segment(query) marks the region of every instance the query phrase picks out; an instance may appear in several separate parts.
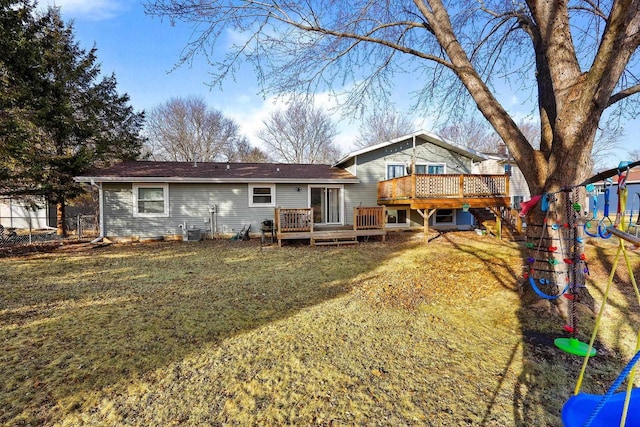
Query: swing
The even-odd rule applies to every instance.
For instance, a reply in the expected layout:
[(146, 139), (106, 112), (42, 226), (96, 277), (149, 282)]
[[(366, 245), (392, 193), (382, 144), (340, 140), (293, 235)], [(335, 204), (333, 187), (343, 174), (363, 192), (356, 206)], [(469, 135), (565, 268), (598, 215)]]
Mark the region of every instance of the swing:
[(610, 194), (610, 184), (609, 180), (605, 180), (604, 199), (604, 216), (600, 222), (598, 223), (597, 232), (600, 237), (605, 239), (609, 239), (612, 235), (606, 231), (608, 227), (613, 226), (613, 221), (610, 219), (609, 214), (610, 208), (609, 210), (610, 202), (609, 204)]
[[(627, 364), (607, 392), (603, 396), (579, 392), (590, 355), (588, 351), (583, 362), (573, 396), (564, 404), (561, 415), (564, 427), (593, 426), (591, 427), (604, 426), (640, 427), (640, 388), (633, 388), (635, 373), (635, 365), (640, 359), (640, 331), (639, 331), (636, 344), (636, 354)], [(640, 295), (631, 264), (625, 248), (624, 241), (635, 242), (639, 239), (614, 227), (608, 227), (607, 232), (620, 238), (618, 248), (604, 294), (602, 303), (588, 347), (592, 349), (599, 329), (611, 286), (614, 278), (621, 255), (624, 257), (633, 288), (640, 304)], [(615, 393), (627, 376), (629, 378), (626, 391)]]
[(631, 371), (640, 358), (640, 350), (623, 370), (604, 396), (582, 393), (573, 396), (563, 405), (561, 416), (564, 427), (583, 427), (614, 426), (613, 422), (622, 421), (626, 427), (640, 427), (640, 388), (636, 388), (628, 392), (615, 392), (619, 386)]
[(591, 237), (598, 237), (598, 232), (597, 227), (598, 229), (597, 216), (598, 209), (597, 200), (598, 200), (596, 194), (593, 197), (593, 202), (594, 208), (592, 218), (586, 221), (583, 227), (586, 234)]
[(637, 217), (635, 222), (632, 222), (632, 220), (633, 208), (632, 208), (627, 232), (628, 231), (630, 234), (633, 227), (635, 236), (638, 237), (638, 231), (640, 228), (640, 193), (634, 193), (638, 196), (639, 200), (639, 208)]

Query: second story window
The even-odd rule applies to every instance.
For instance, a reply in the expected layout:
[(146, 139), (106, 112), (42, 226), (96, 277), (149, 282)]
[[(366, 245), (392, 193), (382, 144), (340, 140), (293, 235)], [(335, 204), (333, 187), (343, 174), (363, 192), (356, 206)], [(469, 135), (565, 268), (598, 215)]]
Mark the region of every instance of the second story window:
[(400, 177), (406, 175), (406, 167), (404, 163), (394, 163), (392, 164), (387, 164), (387, 174), (386, 178), (389, 179)]
[(416, 174), (445, 174), (445, 164), (416, 164), (415, 166)]

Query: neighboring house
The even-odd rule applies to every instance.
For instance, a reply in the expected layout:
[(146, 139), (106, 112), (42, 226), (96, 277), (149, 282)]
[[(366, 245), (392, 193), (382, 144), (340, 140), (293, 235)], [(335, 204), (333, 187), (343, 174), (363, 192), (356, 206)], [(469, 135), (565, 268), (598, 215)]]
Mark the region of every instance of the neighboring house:
[(30, 200), (16, 198), (4, 197), (0, 199), (0, 225), (7, 229), (44, 229), (55, 225), (56, 219), (56, 212), (55, 208), (46, 203), (43, 198), (38, 198)]
[[(614, 221), (618, 208), (618, 176), (614, 176), (611, 181), (606, 183), (602, 181), (594, 183), (595, 190), (595, 194), (589, 196), (588, 204), (589, 208), (589, 212), (594, 213), (595, 208), (597, 208), (597, 214), (598, 218), (602, 218), (605, 210), (605, 204), (608, 203), (609, 217)], [(640, 170), (630, 170), (626, 178), (627, 198), (626, 206), (621, 206), (621, 212), (624, 212), (625, 217), (625, 221), (629, 222), (630, 218), (633, 223), (637, 223), (640, 215)], [(609, 189), (609, 196), (607, 201), (605, 197), (605, 189)], [(597, 202), (593, 203), (595, 195)]]
[[(194, 228), (223, 235), (235, 234), (249, 224), (254, 231), (259, 231), (262, 221), (274, 218), (275, 208), (312, 208), (314, 226), (347, 226), (354, 223), (354, 208), (387, 205), (386, 223), (388, 228), (433, 227), (447, 229), (468, 229), (474, 227), (473, 217), (466, 211), (469, 207), (508, 206), (509, 202), (505, 192), (509, 185), (506, 175), (471, 175), (487, 157), (445, 141), (428, 132), (418, 132), (351, 153), (333, 165), (253, 163), (208, 163), (126, 162), (76, 178), (80, 182), (90, 183), (98, 187), (101, 217), (101, 235), (107, 237), (147, 237), (181, 235), (184, 229)], [(402, 188), (410, 192), (402, 195), (396, 191)], [(428, 200), (424, 199), (425, 189), (429, 191)]]

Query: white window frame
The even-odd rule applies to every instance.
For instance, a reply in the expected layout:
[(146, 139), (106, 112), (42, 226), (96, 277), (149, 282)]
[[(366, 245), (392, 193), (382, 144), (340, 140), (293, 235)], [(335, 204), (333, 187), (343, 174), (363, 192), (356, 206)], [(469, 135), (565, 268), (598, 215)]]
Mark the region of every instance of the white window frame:
[(385, 217), (385, 222), (387, 227), (406, 227), (410, 225), (410, 209), (406, 208), (389, 208), (391, 209), (386, 209), (386, 214), (388, 218), (389, 214), (388, 214), (390, 210), (401, 211), (405, 211), (406, 213), (406, 222), (400, 223), (401, 222), (394, 223), (390, 223), (386, 222), (386, 218)]
[[(248, 207), (276, 207), (276, 184), (257, 183), (255, 184), (248, 184)], [(253, 192), (255, 188), (270, 188), (271, 203), (258, 203), (254, 202), (254, 194)]]
[[(145, 183), (143, 184), (133, 184), (132, 188), (133, 198), (133, 217), (169, 217), (169, 187), (168, 183)], [(164, 211), (161, 213), (149, 213), (139, 212), (139, 188), (163, 188), (163, 193)]]
[(308, 186), (308, 201), (307, 206), (311, 209), (311, 194), (312, 188), (330, 188), (339, 189), (340, 193), (339, 198), (340, 218), (339, 222), (321, 223), (319, 224), (326, 225), (343, 225), (345, 221), (345, 202), (344, 185), (340, 184), (328, 184), (324, 185), (320, 184), (313, 184)]
[(443, 168), (443, 174), (446, 174), (447, 172), (447, 167), (446, 163), (416, 163), (415, 166), (425, 166), (426, 172), (428, 175), (428, 170), (429, 166), (442, 166)]
[(403, 169), (404, 173), (405, 174), (401, 176), (407, 176), (407, 164), (404, 162), (386, 162), (385, 165), (385, 180), (390, 179), (392, 178), (390, 176), (389, 178), (388, 170), (389, 166), (401, 166)]

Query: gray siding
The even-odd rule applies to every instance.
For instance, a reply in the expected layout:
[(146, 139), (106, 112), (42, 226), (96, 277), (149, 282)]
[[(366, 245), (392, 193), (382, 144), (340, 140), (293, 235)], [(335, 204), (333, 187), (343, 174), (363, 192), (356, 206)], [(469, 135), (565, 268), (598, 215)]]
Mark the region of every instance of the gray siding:
[(132, 190), (132, 184), (103, 184), (103, 210), (104, 218), (102, 218), (105, 236), (129, 236), (134, 234), (130, 231), (134, 228), (133, 219)]
[[(246, 224), (251, 224), (252, 232), (259, 232), (262, 220), (274, 218), (275, 207), (250, 207), (249, 202), (249, 184), (236, 183), (238, 184), (169, 184), (169, 217), (146, 217), (142, 218), (133, 216), (133, 184), (103, 184), (105, 236), (118, 237), (144, 237), (177, 235), (182, 233), (179, 224), (185, 224), (189, 228), (197, 228), (210, 233), (212, 223), (216, 224), (217, 233), (230, 234), (240, 231)], [(308, 207), (308, 185), (278, 184), (276, 188), (276, 207), (293, 208)], [(216, 212), (212, 219), (209, 208), (215, 206)]]
[[(412, 163), (414, 156), (413, 144), (412, 140), (408, 140), (359, 155), (355, 159), (355, 166), (350, 167), (356, 171), (360, 184), (354, 185), (346, 199), (346, 209), (352, 224), (353, 208), (360, 205), (365, 206), (377, 206), (377, 183), (386, 179), (386, 167), (388, 163), (404, 163), (408, 165)], [(416, 164), (429, 163), (446, 163), (446, 173), (453, 174), (462, 174), (471, 173), (474, 164), (470, 158), (463, 156), (431, 143), (418, 139), (416, 139), (415, 160)], [(411, 226), (423, 226), (423, 219), (413, 210), (410, 214)], [(463, 224), (469, 224), (471, 221), (469, 213), (465, 213), (459, 220)]]

